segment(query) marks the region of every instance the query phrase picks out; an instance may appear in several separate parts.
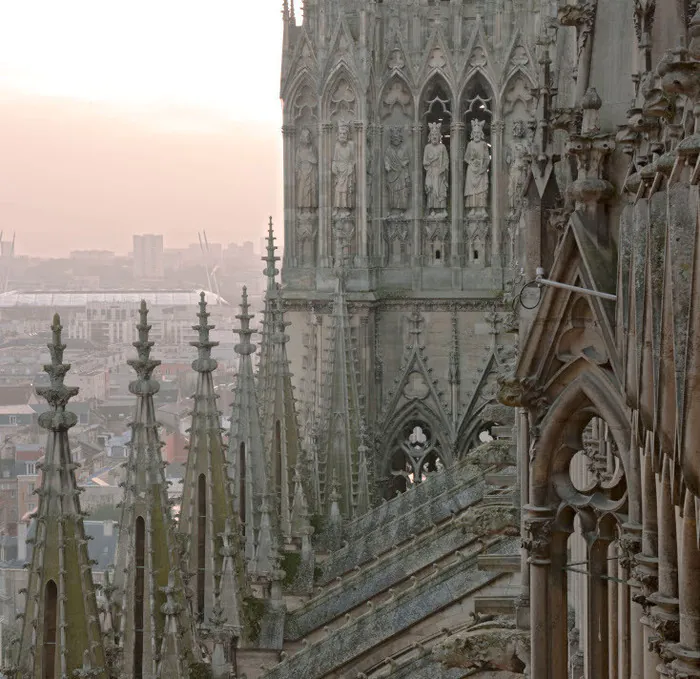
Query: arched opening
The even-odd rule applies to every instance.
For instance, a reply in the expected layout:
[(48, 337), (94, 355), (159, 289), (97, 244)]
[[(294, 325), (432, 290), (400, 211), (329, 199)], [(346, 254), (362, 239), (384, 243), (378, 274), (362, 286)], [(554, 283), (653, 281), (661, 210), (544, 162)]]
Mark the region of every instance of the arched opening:
[(142, 516), (136, 518), (135, 529), (135, 576), (133, 597), (134, 607), (134, 618), (133, 622), (134, 628), (133, 671), (134, 679), (141, 679), (143, 675), (144, 627), (145, 553), (145, 522)]
[(43, 659), (42, 663), (43, 669), (42, 675), (43, 679), (55, 679), (56, 675), (57, 609), (57, 588), (56, 584), (52, 579), (45, 584), (44, 601), (43, 654)]
[(242, 534), (245, 535), (246, 511), (246, 457), (245, 442), (241, 442), (239, 450), (239, 514)]
[(390, 468), (390, 492), (392, 496), (399, 492), (403, 492), (410, 487), (425, 481), (431, 473), (442, 471), (445, 467), (440, 451), (440, 443), (432, 427), (423, 420), (411, 419), (400, 429), (392, 444), (393, 449)]
[(283, 472), (282, 455), (281, 420), (275, 420), (275, 446), (274, 450), (275, 454), (276, 476), (275, 481), (279, 494), (282, 490), (282, 476)]
[(206, 478), (204, 474), (201, 474), (198, 479), (197, 505), (198, 509), (197, 534), (197, 612), (198, 618), (201, 622), (204, 618), (205, 600), (205, 573), (206, 551), (207, 513), (207, 497)]

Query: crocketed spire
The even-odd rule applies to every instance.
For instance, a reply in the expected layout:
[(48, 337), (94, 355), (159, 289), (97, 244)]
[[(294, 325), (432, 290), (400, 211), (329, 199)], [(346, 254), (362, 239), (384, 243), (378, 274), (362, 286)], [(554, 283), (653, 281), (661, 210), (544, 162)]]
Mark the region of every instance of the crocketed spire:
[(271, 471), (270, 488), (275, 500), (275, 505), (279, 513), (279, 528), (283, 539), (287, 542), (291, 541), (291, 505), (293, 486), (291, 477), (300, 457), (301, 446), (299, 434), (296, 407), (286, 347), (289, 337), (285, 332), (289, 323), (285, 321), (283, 301), (279, 287), (275, 301), (275, 331), (272, 336), (271, 368), (268, 389), (265, 393), (265, 416), (262, 423), (265, 448), (270, 456), (270, 467)]
[(245, 535), (245, 552), (246, 562), (251, 563), (255, 555), (255, 536), (260, 524), (260, 511), (262, 499), (265, 492), (266, 457), (264, 452), (263, 441), (252, 361), (256, 348), (250, 339), (254, 332), (250, 327), (250, 322), (253, 317), (249, 312), (247, 290), (244, 286), (242, 294), (241, 313), (236, 316), (240, 323), (240, 328), (233, 331), (240, 336), (240, 341), (234, 348), (239, 357), (238, 374), (233, 393), (233, 397), (228, 444), (228, 459), (231, 482), (231, 493), (234, 503), (234, 507), (241, 520), (241, 527)]
[(186, 679), (191, 663), (199, 660), (199, 650), (194, 638), (194, 628), (189, 610), (186, 606), (175, 531), (170, 512), (159, 437), (153, 397), (161, 387), (151, 374), (161, 363), (150, 356), (153, 343), (149, 338), (148, 309), (142, 300), (138, 328), (138, 341), (133, 343), (139, 358), (127, 361), (137, 374), (137, 379), (129, 384), (129, 391), (137, 397), (135, 418), (131, 425), (132, 430), (117, 550), (115, 577), (116, 597), (119, 607), (113, 616), (121, 652), (124, 677)]
[(322, 395), (322, 412), (320, 420), (321, 437), (319, 451), (320, 466), (323, 472), (325, 501), (327, 508), (331, 503), (330, 479), (336, 479), (338, 484), (340, 512), (344, 518), (352, 518), (357, 512), (358, 478), (360, 471), (360, 454), (367, 455), (364, 437), (366, 429), (363, 404), (359, 388), (357, 357), (352, 338), (345, 294), (345, 268), (340, 265), (337, 275), (338, 281), (334, 301), (331, 331), (324, 368), (324, 385)]
[(210, 340), (209, 332), (214, 326), (209, 324), (205, 294), (201, 293), (198, 317), (200, 323), (192, 328), (198, 332), (198, 340), (190, 344), (198, 349), (198, 357), (191, 365), (198, 374), (190, 434), (189, 452), (184, 483), (179, 526), (179, 530), (186, 538), (184, 567), (193, 575), (194, 609), (198, 624), (205, 634), (210, 630), (213, 617), (220, 637), (222, 625), (234, 636), (242, 637), (242, 618), (241, 609), (244, 592), (244, 565), (239, 546), (234, 543), (234, 576), (225, 579), (238, 585), (223, 587), (224, 571), (231, 561), (224, 554), (229, 534), (240, 535), (238, 517), (234, 512), (226, 471), (226, 456), (221, 434), (220, 413), (217, 409), (212, 374), (218, 364), (211, 356), (211, 351), (218, 343)]
[(272, 219), (270, 216), (268, 228), (267, 245), (267, 255), (261, 259), (267, 264), (263, 272), (266, 278), (266, 290), (265, 294), (260, 347), (260, 353), (258, 389), (261, 418), (264, 422), (267, 405), (267, 395), (270, 391), (274, 372), (273, 362), (274, 346), (273, 337), (276, 331), (275, 322), (275, 302), (278, 291), (276, 277), (279, 272), (276, 265), (280, 258), (274, 254), (276, 250)]
[(75, 476), (77, 465), (72, 460), (67, 431), (77, 423), (77, 415), (65, 409), (69, 400), (78, 393), (78, 388), (65, 386), (64, 378), (71, 366), (63, 363), (64, 345), (61, 339), (62, 328), (59, 316), (54, 314), (52, 328), (52, 341), (48, 346), (52, 362), (43, 368), (50, 378), (50, 386), (36, 388), (37, 395), (44, 397), (52, 409), (39, 416), (39, 425), (48, 431), (42, 474), (36, 523), (36, 532), (29, 575), (23, 626), (17, 661), (17, 677), (73, 677), (75, 672), (89, 670), (93, 678), (106, 679), (105, 656), (90, 562)]

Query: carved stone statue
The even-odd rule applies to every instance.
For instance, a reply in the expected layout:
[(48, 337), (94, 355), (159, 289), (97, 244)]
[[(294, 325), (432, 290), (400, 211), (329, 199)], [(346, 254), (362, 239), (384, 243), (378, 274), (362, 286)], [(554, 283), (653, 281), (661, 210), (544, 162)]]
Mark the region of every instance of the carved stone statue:
[(511, 214), (515, 214), (519, 209), (531, 160), (531, 149), (525, 121), (517, 119), (513, 121), (513, 128), (512, 132), (513, 140), (506, 154), (506, 161), (509, 165), (509, 205)]
[(312, 143), (311, 132), (305, 127), (301, 132), (296, 152), (296, 160), (295, 164), (297, 207), (303, 209), (315, 209), (318, 205), (318, 159)]
[(466, 208), (486, 208), (488, 201), (490, 150), (484, 138), (483, 128), (485, 121), (474, 119), (471, 122), (471, 139), (466, 148), (464, 159), (467, 166), (464, 195)]
[(409, 204), (410, 190), (410, 175), (409, 171), (410, 155), (404, 143), (402, 128), (395, 127), (390, 130), (390, 144), (384, 155), (384, 163), (386, 172), (389, 203), (390, 209), (401, 210), (406, 210)]
[(341, 122), (338, 126), (338, 134), (333, 156), (331, 170), (334, 177), (334, 192), (333, 207), (341, 209), (351, 209), (355, 207), (355, 170), (356, 162), (355, 143), (349, 140), (349, 129), (347, 123)]
[(449, 157), (446, 148), (441, 139), (440, 123), (429, 123), (429, 141), (424, 150), (423, 164), (426, 172), (425, 183), (425, 190), (427, 199), (426, 208), (434, 215), (436, 211), (445, 212), (447, 207)]

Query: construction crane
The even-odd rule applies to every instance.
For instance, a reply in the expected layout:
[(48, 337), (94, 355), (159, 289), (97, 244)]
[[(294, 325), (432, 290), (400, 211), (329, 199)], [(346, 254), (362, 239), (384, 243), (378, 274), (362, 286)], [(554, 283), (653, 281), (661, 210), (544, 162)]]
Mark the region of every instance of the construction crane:
[(219, 268), (219, 264), (212, 262), (211, 252), (206, 234), (206, 231), (203, 230), (201, 234), (198, 231), (198, 236), (201, 250), (203, 255), (207, 280), (208, 289), (217, 295), (216, 304), (219, 304), (221, 298), (219, 285), (216, 273)]

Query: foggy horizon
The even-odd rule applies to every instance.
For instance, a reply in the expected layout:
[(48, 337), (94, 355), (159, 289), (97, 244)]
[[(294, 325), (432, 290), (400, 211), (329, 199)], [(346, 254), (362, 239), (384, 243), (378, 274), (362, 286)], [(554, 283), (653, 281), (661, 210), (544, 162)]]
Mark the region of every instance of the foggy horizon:
[[(132, 250), (132, 234), (163, 234), (165, 248), (182, 248), (197, 241), (197, 233), (205, 230), (209, 241), (224, 244), (252, 241), (257, 251), (271, 214), (281, 246), (282, 224), (281, 108), (278, 94), (281, 23), (277, 1), (234, 10), (223, 0), (205, 0), (196, 12), (157, 1), (145, 9), (130, 0), (118, 6), (97, 8), (84, 0), (69, 0), (58, 10), (32, 0), (20, 6), (0, 10), (0, 138), (3, 150), (0, 160), (0, 228), (6, 241), (16, 234), (16, 256), (64, 257), (74, 250), (107, 249), (123, 256)], [(247, 59), (257, 44), (264, 55), (253, 61)], [(40, 10), (47, 20), (38, 26), (35, 17)]]

